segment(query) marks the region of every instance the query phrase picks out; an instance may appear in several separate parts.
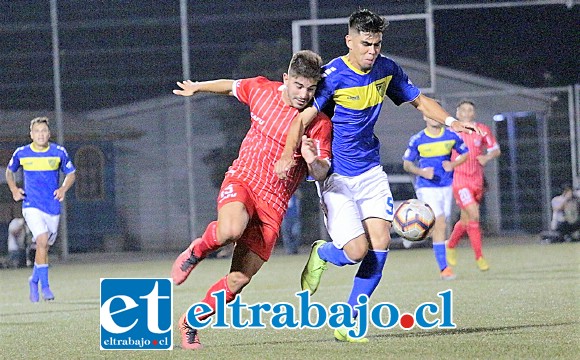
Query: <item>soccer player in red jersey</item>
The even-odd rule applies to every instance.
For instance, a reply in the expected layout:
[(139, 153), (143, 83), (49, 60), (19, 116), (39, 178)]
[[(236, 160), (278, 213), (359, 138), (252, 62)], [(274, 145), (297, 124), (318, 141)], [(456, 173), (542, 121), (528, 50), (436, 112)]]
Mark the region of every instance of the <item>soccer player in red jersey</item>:
[[(235, 246), (229, 273), (212, 285), (202, 301), (210, 306), (214, 311), (197, 319), (204, 320), (215, 312), (215, 300), (212, 293), (224, 290), (227, 302), (232, 302), (269, 258), (278, 236), (282, 220), (287, 209), (290, 198), (307, 173), (316, 180), (324, 180), (330, 166), (332, 125), (329, 118), (322, 114), (307, 129), (299, 151), (294, 153), (295, 166), (288, 172), (287, 180), (281, 180), (274, 171), (274, 163), (281, 156), (291, 122), (303, 108), (310, 104), (321, 76), (322, 58), (311, 51), (306, 50), (295, 53), (290, 63), (288, 73), (283, 75), (283, 84), (260, 77), (237, 80), (220, 80), (200, 82), (185, 81), (176, 83), (181, 89), (173, 91), (176, 95), (189, 96), (201, 92), (232, 95), (249, 106), (251, 115), (251, 127), (242, 142), (238, 157), (227, 171), (218, 196), (218, 219), (208, 225), (202, 237), (195, 239), (184, 252), (179, 255), (172, 266), (172, 278), (176, 285), (183, 283), (197, 264), (208, 255), (226, 244), (234, 242)], [(191, 327), (184, 314), (179, 321), (183, 349), (197, 349), (201, 347), (197, 330)]]
[[(457, 262), (456, 252), (455, 248), (464, 234), (468, 235), (474, 252), (477, 266), (482, 271), (488, 270), (489, 266), (482, 254), (482, 237), (480, 225), (480, 205), (484, 192), (484, 168), (487, 163), (501, 154), (500, 147), (488, 126), (475, 122), (476, 113), (474, 102), (467, 100), (463, 100), (458, 103), (456, 114), (457, 119), (465, 124), (478, 128), (479, 132), (467, 133), (458, 133), (469, 149), (467, 161), (455, 168), (452, 187), (456, 202), (461, 212), (460, 219), (454, 227), (447, 245), (447, 260), (450, 266), (455, 266)], [(454, 152), (453, 160), (458, 154)]]

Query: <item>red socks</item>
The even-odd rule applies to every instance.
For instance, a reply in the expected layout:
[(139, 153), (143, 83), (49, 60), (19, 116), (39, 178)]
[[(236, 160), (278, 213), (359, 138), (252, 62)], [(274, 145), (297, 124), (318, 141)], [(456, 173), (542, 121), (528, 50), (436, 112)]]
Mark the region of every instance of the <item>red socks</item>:
[(482, 257), (482, 236), (481, 232), (480, 223), (476, 221), (469, 221), (466, 227), (460, 220), (455, 225), (451, 234), (449, 240), (447, 244), (448, 248), (455, 248), (463, 236), (466, 232), (470, 240), (473, 251), (474, 251), (476, 260)]
[(213, 221), (207, 226), (206, 230), (202, 236), (201, 241), (197, 243), (194, 247), (194, 255), (199, 258), (204, 258), (222, 246), (217, 241), (216, 231), (217, 229), (217, 221)]
[(481, 230), (479, 222), (474, 221), (470, 221), (467, 227), (467, 231), (473, 250), (475, 254), (475, 258), (476, 260), (482, 257), (482, 237)]
[(458, 221), (455, 225), (449, 239), (447, 246), (449, 248), (455, 248), (467, 230), (465, 225), (460, 221)]
[(216, 309), (215, 299), (212, 295), (212, 293), (222, 291), (220, 290), (225, 290), (226, 304), (234, 300), (236, 295), (229, 288), (227, 284), (227, 275), (226, 275), (215, 283), (215, 284), (211, 286), (202, 302), (206, 303), (212, 308), (213, 312), (196, 317), (201, 321), (206, 319), (215, 313)]

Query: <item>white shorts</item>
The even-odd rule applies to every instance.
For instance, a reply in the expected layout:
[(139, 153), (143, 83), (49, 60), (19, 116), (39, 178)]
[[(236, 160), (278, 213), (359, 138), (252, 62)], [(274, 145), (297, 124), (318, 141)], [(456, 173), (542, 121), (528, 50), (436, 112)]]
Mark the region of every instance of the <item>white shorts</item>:
[(434, 212), (437, 217), (444, 215), (446, 219), (450, 217), (451, 213), (451, 209), (453, 198), (453, 193), (452, 186), (448, 186), (444, 187), (422, 187), (417, 189), (416, 192), (418, 199), (430, 205)]
[(383, 170), (382, 166), (376, 166), (362, 174), (352, 177), (332, 174), (321, 184), (317, 183), (323, 211), (325, 215), (325, 221), (328, 232), (337, 248), (341, 248), (351, 240), (365, 233), (362, 221), (369, 218), (379, 218), (392, 222), (393, 216), (393, 199), (387, 176)]
[(23, 208), (22, 212), (26, 222), (33, 236), (32, 240), (35, 244), (37, 237), (45, 233), (49, 233), (48, 241), (48, 245), (53, 245), (56, 240), (60, 215), (54, 215), (48, 214), (36, 208)]

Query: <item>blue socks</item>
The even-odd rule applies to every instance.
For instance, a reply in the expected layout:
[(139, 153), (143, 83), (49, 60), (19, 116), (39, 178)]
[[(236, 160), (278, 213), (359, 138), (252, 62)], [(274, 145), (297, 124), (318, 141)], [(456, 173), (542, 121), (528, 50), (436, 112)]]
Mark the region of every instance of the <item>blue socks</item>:
[(38, 265), (35, 263), (34, 262), (33, 271), (31, 277), (31, 281), (35, 283), (38, 283), (39, 279), (38, 270)]
[(49, 286), (48, 275), (48, 264), (40, 264), (42, 265), (35, 264), (34, 267), (32, 277), (32, 282), (36, 282), (40, 281), (41, 287), (42, 288), (48, 288)]
[[(352, 290), (347, 302), (353, 307), (358, 304), (358, 299), (359, 295), (364, 294), (370, 297), (378, 285), (381, 279), (383, 269), (387, 259), (388, 250), (376, 251), (368, 250), (367, 254), (360, 264), (359, 268), (355, 276)], [(343, 249), (336, 248), (330, 241), (318, 248), (318, 254), (320, 258), (337, 266), (353, 265), (357, 263), (347, 257)], [(358, 316), (357, 310), (354, 310), (354, 319)]]
[(433, 245), (433, 249), (435, 257), (436, 260), (439, 267), (439, 270), (442, 271), (449, 265), (447, 265), (446, 256), (446, 250), (445, 243), (434, 243)]
[[(387, 259), (388, 250), (376, 251), (370, 249), (361, 263), (357, 273), (354, 279), (354, 283), (348, 301), (352, 308), (353, 307), (358, 304), (358, 299), (359, 295), (364, 294), (370, 298), (380, 281), (382, 276), (382, 272)], [(354, 318), (358, 317), (358, 312), (354, 309)]]
[(339, 249), (334, 246), (332, 242), (327, 242), (321, 246), (318, 250), (318, 254), (322, 260), (329, 262), (337, 266), (341, 267), (345, 265), (353, 265), (357, 263), (347, 257), (343, 249)]

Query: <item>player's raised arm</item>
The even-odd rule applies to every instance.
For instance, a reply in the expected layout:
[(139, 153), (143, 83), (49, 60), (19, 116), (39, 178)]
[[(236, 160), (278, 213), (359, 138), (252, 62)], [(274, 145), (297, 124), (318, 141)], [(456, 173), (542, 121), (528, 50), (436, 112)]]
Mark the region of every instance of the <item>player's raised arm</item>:
[(449, 127), (456, 132), (464, 132), (468, 133), (475, 132), (479, 133), (479, 129), (463, 124), (453, 117), (444, 109), (435, 100), (424, 95), (421, 94), (410, 103), (423, 113), (423, 115)]
[(181, 88), (173, 90), (173, 94), (184, 96), (191, 96), (196, 93), (199, 92), (211, 93), (227, 95), (233, 95), (232, 87), (235, 80), (225, 79), (221, 79), (219, 80), (215, 80), (199, 82), (195, 82), (188, 80), (181, 82), (177, 82), (177, 85)]
[(293, 119), (287, 136), (283, 152), (279, 160), (275, 164), (275, 171), (280, 179), (286, 179), (287, 173), (292, 166), (294, 166), (293, 153), (300, 143), (300, 139), (305, 132), (306, 127), (308, 126), (317, 115), (318, 111), (314, 106), (310, 106), (305, 109), (297, 116)]

